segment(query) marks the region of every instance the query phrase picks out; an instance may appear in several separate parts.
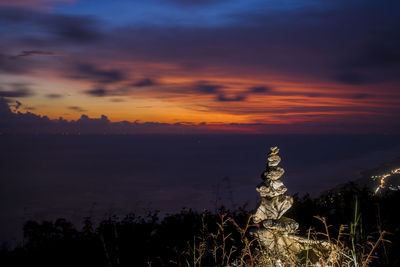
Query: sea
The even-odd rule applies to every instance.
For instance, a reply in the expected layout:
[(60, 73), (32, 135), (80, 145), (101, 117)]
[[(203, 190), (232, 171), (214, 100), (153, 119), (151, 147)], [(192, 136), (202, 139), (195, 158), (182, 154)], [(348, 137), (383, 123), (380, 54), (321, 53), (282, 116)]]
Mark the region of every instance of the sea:
[(141, 215), (157, 210), (161, 217), (187, 209), (216, 211), (221, 205), (233, 209), (245, 206), (249, 209), (254, 208), (259, 197), (254, 187), (261, 182), (260, 174), (265, 170), (269, 147), (278, 145), (282, 161), (279, 165), (286, 170), (282, 180), (288, 190), (287, 194), (309, 194), (313, 197), (339, 184), (356, 180), (363, 171), (400, 156), (400, 136), (388, 135), (0, 135), (0, 243), (18, 245), (23, 241), (22, 226), (28, 220), (53, 220), (64, 217), (79, 227), (86, 216), (98, 221), (113, 215), (122, 217), (129, 213)]

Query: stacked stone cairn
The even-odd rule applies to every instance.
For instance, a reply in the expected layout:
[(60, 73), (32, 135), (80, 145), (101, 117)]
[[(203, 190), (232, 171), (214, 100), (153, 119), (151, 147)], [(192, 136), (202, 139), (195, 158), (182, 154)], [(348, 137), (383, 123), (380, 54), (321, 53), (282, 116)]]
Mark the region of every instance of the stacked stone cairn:
[(268, 157), (267, 169), (263, 172), (262, 176), (263, 182), (258, 185), (256, 189), (262, 198), (262, 200), (252, 220), (256, 223), (261, 223), (264, 228), (271, 229), (291, 233), (295, 232), (299, 227), (298, 223), (291, 219), (282, 216), (293, 204), (293, 198), (284, 194), (287, 190), (287, 189), (280, 179), (284, 173), (284, 169), (278, 166), (281, 160), (281, 158), (277, 155), (279, 152), (279, 147), (271, 147)]
[[(332, 262), (335, 256), (333, 252), (335, 249), (331, 243), (324, 241), (308, 240), (310, 239), (295, 235), (296, 231), (300, 225), (292, 219), (282, 216), (289, 210), (293, 203), (293, 197), (285, 195), (287, 189), (280, 179), (284, 173), (284, 169), (278, 166), (281, 160), (278, 155), (279, 151), (279, 147), (271, 147), (267, 157), (268, 161), (266, 169), (261, 175), (263, 180), (256, 188), (262, 198), (253, 216), (253, 222), (259, 227), (251, 233), (255, 237), (265, 250), (265, 254), (271, 266), (296, 266), (300, 263), (304, 262), (305, 255), (313, 255), (315, 259), (320, 262), (322, 260), (327, 263)], [(261, 265), (265, 265), (265, 257), (259, 260)]]

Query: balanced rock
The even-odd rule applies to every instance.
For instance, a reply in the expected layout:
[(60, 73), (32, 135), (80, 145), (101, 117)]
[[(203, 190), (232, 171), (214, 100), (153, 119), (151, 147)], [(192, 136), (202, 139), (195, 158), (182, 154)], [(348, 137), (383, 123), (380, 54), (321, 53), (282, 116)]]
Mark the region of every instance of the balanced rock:
[[(284, 175), (284, 169), (277, 166), (282, 159), (277, 155), (279, 152), (279, 147), (271, 147), (268, 156), (268, 162), (267, 167), (261, 176), (263, 180), (256, 188), (262, 198), (253, 216), (253, 222), (258, 224), (259, 228), (251, 233), (266, 250), (265, 255), (269, 251), (273, 255), (279, 255), (279, 258), (270, 266), (281, 266), (281, 260), (287, 263), (291, 263), (290, 266), (297, 266), (301, 262), (302, 256), (306, 251), (311, 251), (318, 257), (326, 262), (334, 262), (336, 247), (329, 242), (323, 241), (316, 241), (295, 235), (299, 225), (295, 220), (283, 216), (293, 204), (293, 198), (284, 194), (287, 190), (284, 184), (279, 179)], [(265, 266), (265, 258), (260, 259), (260, 266)]]
[(279, 153), (279, 149), (276, 145), (275, 147), (271, 147), (270, 149), (270, 153), (269, 151), (268, 155), (275, 155)]
[(283, 168), (275, 166), (271, 166), (273, 167), (268, 167), (268, 170), (263, 173), (264, 180), (265, 179), (277, 180), (279, 179), (283, 176), (284, 172), (285, 172)]
[(261, 197), (267, 197), (271, 198), (276, 196), (284, 194), (287, 190), (287, 189), (283, 183), (284, 182), (282, 182), (278, 180), (265, 180), (257, 186), (256, 190), (259, 192)]
[(281, 159), (278, 155), (274, 154), (270, 155), (269, 155), (267, 159), (268, 159), (268, 166), (273, 167), (271, 166), (276, 166), (280, 163)]
[(283, 231), (283, 233), (287, 232), (288, 233), (293, 233), (298, 229), (299, 225), (296, 221), (290, 218), (285, 217), (281, 217), (280, 220), (264, 220), (262, 224), (264, 227), (264, 228), (277, 230), (278, 231)]
[(264, 220), (271, 219), (276, 220), (280, 219), (283, 214), (292, 206), (293, 202), (293, 198), (289, 196), (281, 195), (271, 198), (263, 198), (257, 209), (256, 213), (254, 215), (253, 220), (256, 224)]

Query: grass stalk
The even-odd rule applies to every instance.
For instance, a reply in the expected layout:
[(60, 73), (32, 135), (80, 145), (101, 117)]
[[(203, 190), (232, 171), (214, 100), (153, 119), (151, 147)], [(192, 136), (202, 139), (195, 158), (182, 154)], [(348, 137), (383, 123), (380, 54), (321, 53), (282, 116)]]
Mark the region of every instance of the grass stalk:
[(307, 240), (307, 244), (306, 257), (306, 267), (308, 267), (309, 257), (309, 246), (310, 240), (311, 226), (308, 230)]

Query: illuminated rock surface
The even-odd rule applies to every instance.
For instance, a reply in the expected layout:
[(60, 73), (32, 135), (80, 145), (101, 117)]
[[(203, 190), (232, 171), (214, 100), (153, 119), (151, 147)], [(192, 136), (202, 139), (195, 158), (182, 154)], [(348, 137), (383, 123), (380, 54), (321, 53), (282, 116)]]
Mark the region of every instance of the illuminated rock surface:
[[(282, 230), (286, 230), (285, 224), (288, 220), (279, 221), (282, 216), (293, 204), (293, 198), (289, 196), (285, 196), (284, 194), (287, 190), (283, 183), (279, 180), (284, 173), (284, 169), (276, 166), (281, 160), (277, 154), (279, 151), (279, 147), (271, 147), (268, 156), (267, 170), (262, 174), (263, 182), (255, 188), (261, 195), (262, 199), (253, 217), (253, 221), (257, 224), (268, 219), (275, 228), (282, 226)], [(297, 230), (298, 226), (297, 222), (292, 221), (290, 222), (292, 231)], [(276, 222), (270, 221), (275, 220)]]
[(283, 183), (279, 180), (284, 173), (284, 169), (277, 166), (282, 159), (277, 155), (279, 151), (279, 147), (271, 147), (267, 159), (268, 159), (267, 168), (262, 175), (263, 181), (255, 188), (259, 192), (262, 199), (253, 215), (253, 222), (259, 225), (258, 229), (251, 233), (259, 242), (262, 246), (265, 252), (259, 260), (259, 265), (269, 264), (269, 266), (296, 266), (305, 262), (305, 254), (313, 255), (314, 261), (325, 262), (327, 265), (334, 260), (336, 248), (331, 243), (324, 241), (318, 241), (307, 239), (303, 237), (294, 235), (299, 226), (297, 222), (292, 219), (283, 216), (291, 207), (293, 203), (293, 198), (284, 194), (287, 190)]
[(267, 197), (271, 198), (276, 196), (284, 194), (287, 190), (287, 189), (281, 181), (274, 181), (268, 180), (270, 181), (264, 181), (260, 184), (257, 186), (256, 190), (260, 193), (261, 197)]

